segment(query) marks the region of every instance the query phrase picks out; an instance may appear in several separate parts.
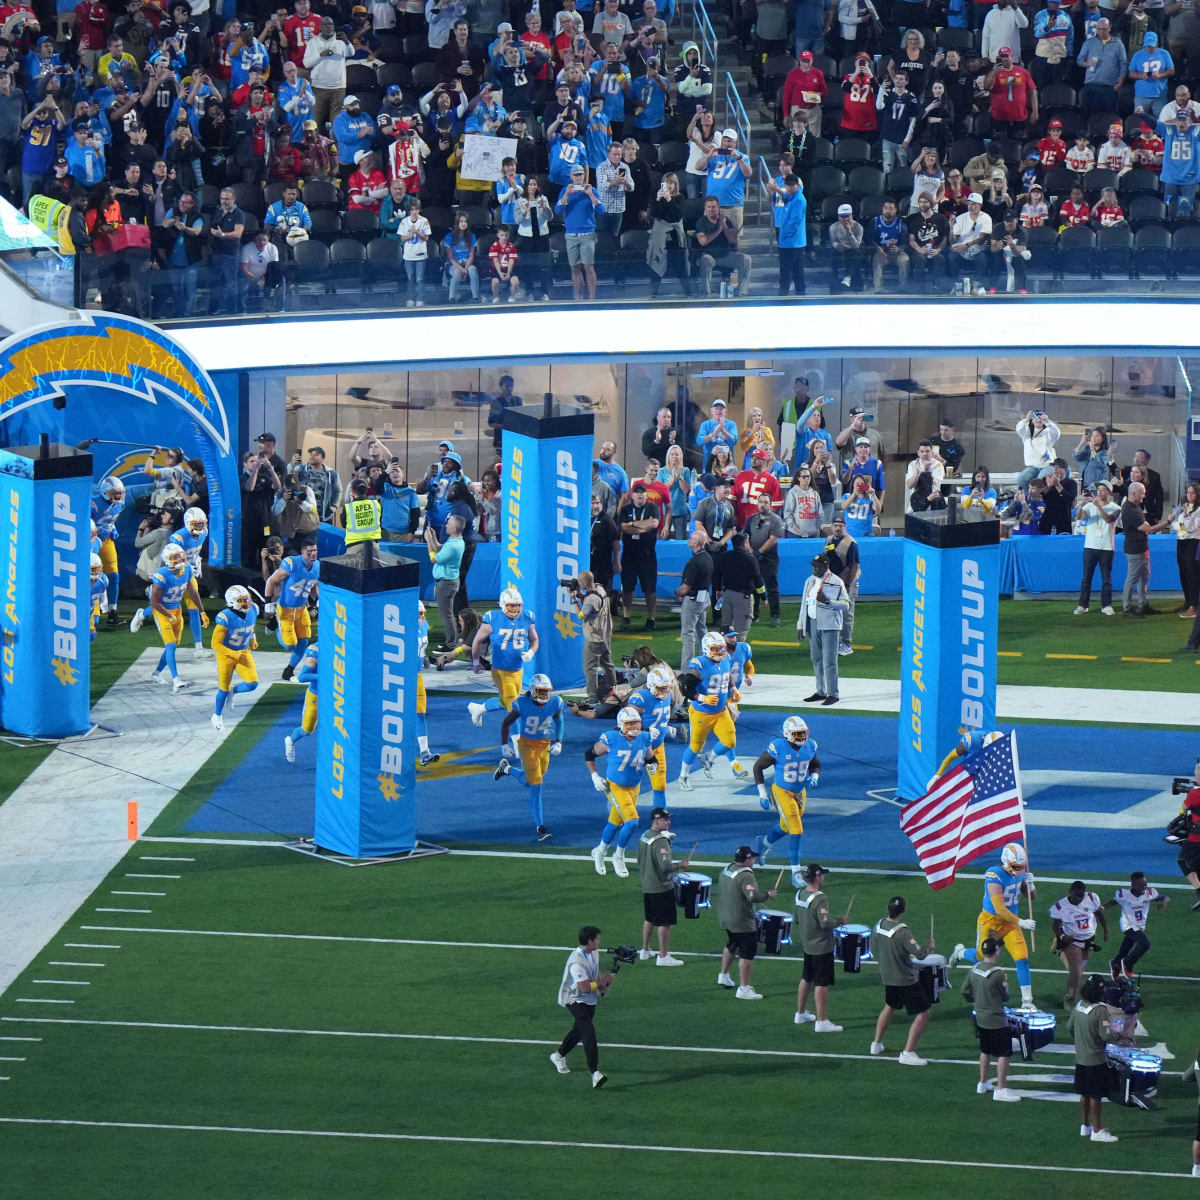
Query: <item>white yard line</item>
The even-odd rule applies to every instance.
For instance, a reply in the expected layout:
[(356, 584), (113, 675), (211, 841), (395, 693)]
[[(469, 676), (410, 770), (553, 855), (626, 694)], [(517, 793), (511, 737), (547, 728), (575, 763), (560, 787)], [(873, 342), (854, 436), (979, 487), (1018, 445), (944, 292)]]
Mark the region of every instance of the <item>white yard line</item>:
[(196, 859), (189, 857), (169, 856), (139, 855), (139, 861), (154, 862), (185, 862), (194, 863)]
[(178, 874), (145, 873), (129, 872), (125, 872), (125, 878), (136, 879), (166, 879), (177, 880), (183, 877)]
[(73, 1005), (76, 1001), (69, 999), (26, 998), (24, 997), (19, 997), (14, 999), (16, 1003), (35, 1004), (60, 1004)]
[[(50, 754), (0, 807), (0, 989), (3, 993), (131, 848), (126, 836), (126, 804), (137, 800), (141, 827), (147, 828), (179, 790), (184, 788), (223, 740), (209, 725), (215, 682), (214, 662), (184, 660), (179, 673), (193, 685), (177, 695), (148, 679), (160, 651), (148, 647), (92, 709), (92, 721), (119, 730), (119, 737), (69, 743)], [(255, 657), (264, 682), (277, 679), (288, 658), (281, 652), (260, 652)], [(240, 697), (236, 710), (225, 718), (227, 730), (233, 729), (267, 688)]]
[(107, 965), (103, 963), (56, 960), (50, 960), (48, 965), (59, 965), (71, 967), (84, 967), (101, 968)]
[(32, 983), (38, 985), (84, 986), (90, 986), (90, 981), (81, 981), (50, 979), (32, 979)]
[(95, 912), (112, 913), (143, 914), (150, 914), (153, 910), (149, 909), (121, 907), (98, 907), (94, 909)]
[(66, 942), (63, 946), (71, 948), (100, 949), (108, 949), (117, 950), (122, 947), (118, 944), (75, 943), (71, 942)]
[(110, 894), (116, 896), (141, 896), (162, 897), (166, 896), (166, 892), (134, 890), (112, 890)]
[(957, 1168), (978, 1176), (981, 1171), (1021, 1172), (1175, 1179), (1187, 1177), (1180, 1173), (1108, 1168), (1076, 1167), (1008, 1162), (994, 1165), (969, 1160), (754, 1149), (546, 1139), (486, 1137), (336, 1130), (313, 1130), (259, 1127), (107, 1121), (58, 1118), (28, 1118), (8, 1116), (0, 1118), (5, 1124), (122, 1129), (145, 1131), (206, 1133), (428, 1143), (451, 1145), (503, 1146), (579, 1150), (615, 1150), (638, 1154), (668, 1153), (757, 1160), (765, 1158), (798, 1161), (893, 1164), (926, 1168), (933, 1166)]

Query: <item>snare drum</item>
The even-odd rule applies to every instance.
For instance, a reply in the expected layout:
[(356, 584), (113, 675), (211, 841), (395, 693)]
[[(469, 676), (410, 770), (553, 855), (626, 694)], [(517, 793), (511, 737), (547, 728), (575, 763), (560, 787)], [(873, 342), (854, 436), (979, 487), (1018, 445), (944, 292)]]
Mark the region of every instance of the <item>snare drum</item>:
[(758, 926), (758, 940), (764, 947), (766, 953), (774, 955), (780, 954), (783, 946), (792, 944), (790, 934), (794, 916), (786, 911), (762, 909), (756, 913), (756, 922)]
[(835, 959), (841, 960), (845, 973), (859, 973), (861, 962), (871, 961), (870, 942), (871, 929), (868, 925), (849, 924), (833, 929)]
[(1017, 1041), (1023, 1061), (1031, 1061), (1035, 1051), (1054, 1041), (1057, 1019), (1054, 1013), (1038, 1011), (1028, 1011), (1006, 1007), (1004, 1011), (1011, 1034)]
[(1161, 1070), (1161, 1057), (1135, 1047), (1107, 1045), (1106, 1053), (1112, 1077), (1111, 1099), (1130, 1106), (1148, 1109), (1152, 1107), (1150, 1102), (1156, 1094)]
[(913, 965), (918, 967), (918, 982), (932, 1004), (939, 1003), (940, 994), (944, 991), (952, 989), (948, 977), (945, 958), (942, 954), (932, 953), (922, 958), (913, 960)]
[(686, 919), (698, 919), (701, 910), (710, 908), (711, 877), (697, 873), (682, 872), (675, 875), (674, 880), (676, 899)]

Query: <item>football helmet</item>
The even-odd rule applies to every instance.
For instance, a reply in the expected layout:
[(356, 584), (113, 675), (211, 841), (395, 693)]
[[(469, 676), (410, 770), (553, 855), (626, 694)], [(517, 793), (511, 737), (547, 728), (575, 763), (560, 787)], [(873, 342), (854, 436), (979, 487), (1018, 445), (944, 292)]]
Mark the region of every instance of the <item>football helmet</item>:
[(426, 608), (422, 600), (418, 600), (418, 613), (419, 619), (424, 619), (426, 616)]
[(617, 713), (617, 726), (622, 735), (631, 741), (642, 729), (642, 716), (638, 710), (630, 706), (626, 706)]
[(252, 598), (248, 590), (240, 585), (234, 585), (226, 589), (224, 597), (227, 607), (237, 612), (245, 614), (249, 612), (253, 603)]
[(785, 719), (782, 728), (783, 735), (791, 746), (798, 749), (808, 738), (809, 732), (807, 724), (803, 718), (797, 715), (792, 715)]
[(652, 695), (663, 700), (672, 694), (673, 686), (673, 679), (672, 672), (666, 667), (660, 665), (652, 668), (648, 673), (646, 683)]
[(90, 520), (90, 535), (92, 540), (95, 540), (98, 536), (98, 528), (94, 519)]
[(702, 640), (701, 647), (702, 653), (713, 661), (718, 662), (722, 661), (727, 655), (727, 647), (723, 636), (715, 631), (706, 634)]
[(1026, 851), (1023, 845), (1014, 842), (1006, 844), (1003, 848), (1001, 854), (1001, 863), (1004, 869), (1011, 875), (1021, 875), (1027, 870), (1028, 862)]
[(116, 477), (110, 476), (102, 480), (100, 487), (100, 493), (106, 499), (113, 502), (125, 499), (125, 487), (122, 481)]
[(529, 694), (536, 704), (544, 704), (548, 702), (554, 692), (550, 679), (544, 674), (539, 673), (534, 675), (529, 690)]
[(161, 558), (163, 565), (176, 574), (181, 574), (187, 563), (187, 555), (181, 546), (173, 542), (168, 542), (163, 548)]
[(102, 563), (98, 554), (90, 554), (90, 576), (93, 582), (99, 578), (102, 573)]
[(198, 508), (193, 507), (186, 510), (183, 519), (184, 525), (188, 532), (197, 537), (208, 530), (208, 519), (206, 514)]
[(523, 600), (518, 590), (512, 587), (508, 587), (500, 594), (499, 601), (501, 609), (510, 620), (515, 620), (522, 614)]

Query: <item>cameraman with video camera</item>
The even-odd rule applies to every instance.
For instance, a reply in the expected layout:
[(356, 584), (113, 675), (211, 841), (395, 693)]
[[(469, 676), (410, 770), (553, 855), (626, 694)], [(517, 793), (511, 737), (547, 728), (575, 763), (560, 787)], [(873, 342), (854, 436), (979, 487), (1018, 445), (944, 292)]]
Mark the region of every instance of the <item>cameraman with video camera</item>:
[(585, 925), (578, 931), (579, 946), (568, 956), (558, 994), (558, 1003), (569, 1010), (575, 1022), (558, 1049), (550, 1054), (550, 1060), (561, 1075), (569, 1073), (565, 1055), (582, 1042), (594, 1089), (602, 1087), (608, 1079), (598, 1068), (598, 1048), (594, 1025), (594, 1011), (600, 997), (607, 993), (615, 978), (616, 970), (600, 976), (598, 951), (600, 928), (592, 925)]
[(1191, 911), (1200, 911), (1200, 761), (1198, 759), (1190, 787), (1184, 792), (1184, 780), (1176, 779), (1172, 794), (1184, 793), (1184, 800), (1180, 815), (1186, 819), (1181, 832), (1186, 831), (1186, 839), (1180, 846), (1180, 852), (1177, 861), (1182, 874), (1196, 891), (1197, 898), (1191, 905)]
[(298, 554), (301, 541), (306, 534), (315, 533), (321, 523), (313, 489), (293, 478), (286, 483), (281, 494), (271, 508), (279, 534), (287, 544), (289, 552)]
[(581, 571), (576, 579), (563, 579), (559, 582), (570, 593), (571, 599), (582, 622), (584, 635), (583, 662), (588, 704), (595, 706), (603, 695), (607, 695), (617, 681), (616, 670), (611, 657), (612, 621), (608, 595), (604, 587), (596, 583), (591, 571)]

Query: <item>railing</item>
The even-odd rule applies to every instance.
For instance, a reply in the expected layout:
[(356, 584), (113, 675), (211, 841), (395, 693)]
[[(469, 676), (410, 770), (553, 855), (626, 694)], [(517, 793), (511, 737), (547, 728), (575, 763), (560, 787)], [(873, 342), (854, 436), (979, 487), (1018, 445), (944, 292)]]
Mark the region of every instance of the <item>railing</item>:
[[(725, 83), (724, 116), (726, 125), (736, 127), (739, 134), (739, 149), (749, 156), (751, 141), (751, 132), (750, 121), (731, 73), (725, 71), (724, 76)], [(760, 200), (756, 209), (756, 224), (761, 222), (762, 208)]]
[(758, 182), (756, 214), (760, 225), (764, 209), (769, 215), (773, 206), (773, 199), (766, 185), (773, 181), (774, 177), (764, 156), (758, 155)]
[(692, 28), (691, 37), (701, 48), (701, 61), (710, 68), (713, 74), (713, 79), (717, 80), (718, 44), (714, 30), (702, 0), (692, 0)]

